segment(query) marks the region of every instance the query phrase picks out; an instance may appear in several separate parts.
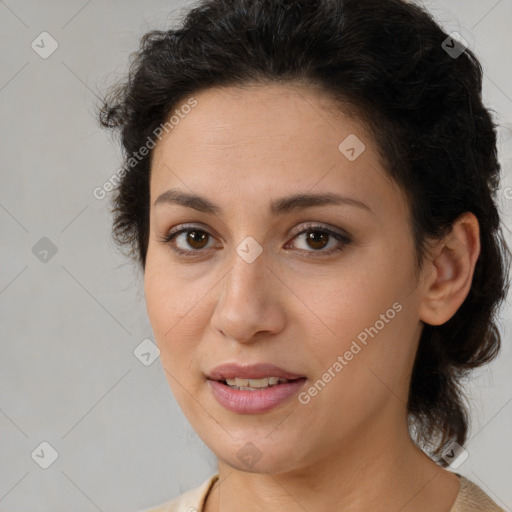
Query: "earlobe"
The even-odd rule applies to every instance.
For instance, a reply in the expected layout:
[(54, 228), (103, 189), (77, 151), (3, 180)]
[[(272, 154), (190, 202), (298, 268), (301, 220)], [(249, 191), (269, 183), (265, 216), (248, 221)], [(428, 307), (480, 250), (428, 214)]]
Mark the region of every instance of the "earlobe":
[(428, 273), (421, 291), (422, 295), (419, 314), (422, 321), (431, 325), (441, 325), (450, 319), (456, 312), (464, 301), (470, 289), (477, 259), (480, 253), (480, 245), (479, 224), (474, 214), (466, 212), (455, 221), (450, 232), (439, 242), (433, 251), (432, 256), (428, 264)]

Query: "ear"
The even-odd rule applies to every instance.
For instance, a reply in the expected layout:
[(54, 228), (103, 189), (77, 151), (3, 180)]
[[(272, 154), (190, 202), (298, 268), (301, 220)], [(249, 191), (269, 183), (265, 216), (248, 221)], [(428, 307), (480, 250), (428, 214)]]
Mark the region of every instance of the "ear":
[(476, 263), (480, 253), (480, 236), (478, 220), (472, 212), (465, 212), (453, 223), (451, 231), (436, 245), (430, 260), (426, 264), (419, 315), (422, 321), (431, 325), (441, 325), (447, 321), (453, 316), (464, 301), (470, 289)]

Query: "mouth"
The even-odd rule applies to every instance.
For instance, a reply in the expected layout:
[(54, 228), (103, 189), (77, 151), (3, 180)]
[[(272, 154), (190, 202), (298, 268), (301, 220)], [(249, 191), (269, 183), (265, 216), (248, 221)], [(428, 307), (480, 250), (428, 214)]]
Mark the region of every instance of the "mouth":
[(271, 364), (261, 363), (256, 365), (246, 366), (235, 364), (226, 364), (217, 367), (206, 377), (213, 395), (219, 404), (230, 411), (242, 414), (256, 414), (266, 412), (282, 404), (299, 391), (306, 381), (306, 377), (288, 371)]

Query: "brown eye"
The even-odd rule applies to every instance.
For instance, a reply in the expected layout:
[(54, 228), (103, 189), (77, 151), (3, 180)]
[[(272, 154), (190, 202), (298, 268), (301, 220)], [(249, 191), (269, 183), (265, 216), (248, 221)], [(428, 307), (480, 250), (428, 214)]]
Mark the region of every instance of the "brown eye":
[(207, 231), (193, 227), (179, 229), (178, 230), (172, 231), (159, 240), (170, 246), (172, 250), (178, 254), (187, 255), (197, 255), (209, 248), (208, 243), (212, 237)]
[[(298, 247), (302, 252), (309, 253), (308, 256), (315, 257), (327, 256), (335, 252), (342, 250), (352, 242), (350, 236), (345, 234), (336, 232), (321, 225), (309, 225), (307, 228), (295, 235), (293, 239), (302, 240), (302, 247)], [(298, 243), (293, 244), (297, 247)]]
[(206, 232), (198, 230), (187, 230), (186, 243), (194, 249), (203, 249), (207, 243), (209, 235)]
[(314, 249), (317, 250), (323, 249), (327, 244), (329, 240), (330, 236), (328, 233), (322, 231), (316, 230), (309, 230), (307, 233), (306, 240), (309, 246)]

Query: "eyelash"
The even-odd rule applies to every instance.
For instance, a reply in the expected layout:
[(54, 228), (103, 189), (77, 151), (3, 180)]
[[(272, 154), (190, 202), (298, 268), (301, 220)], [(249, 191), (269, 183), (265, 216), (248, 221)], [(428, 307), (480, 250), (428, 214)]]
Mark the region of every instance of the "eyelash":
[[(336, 247), (326, 251), (322, 250), (313, 251), (300, 250), (303, 252), (315, 254), (314, 256), (307, 256), (312, 258), (325, 257), (341, 251), (353, 241), (348, 235), (339, 233), (318, 224), (308, 224), (305, 228), (293, 235), (292, 240), (301, 235), (311, 232), (319, 232), (327, 234), (341, 243)], [(206, 234), (211, 237), (213, 236), (207, 231), (196, 226), (187, 226), (180, 229), (174, 229), (159, 239), (159, 242), (169, 245), (172, 251), (179, 255), (188, 256), (197, 256), (198, 253), (206, 251), (208, 249), (188, 250), (180, 249), (172, 243), (176, 237), (183, 233), (194, 231)]]

